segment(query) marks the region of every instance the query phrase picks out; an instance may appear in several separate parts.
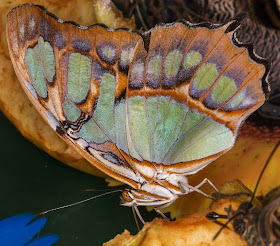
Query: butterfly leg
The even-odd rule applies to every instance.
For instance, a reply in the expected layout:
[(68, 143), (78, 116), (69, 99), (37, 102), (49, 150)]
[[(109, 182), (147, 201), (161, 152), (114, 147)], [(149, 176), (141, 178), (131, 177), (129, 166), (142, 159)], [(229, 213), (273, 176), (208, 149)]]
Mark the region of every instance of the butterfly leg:
[(135, 210), (134, 206), (130, 207), (132, 208), (132, 210), (134, 218), (138, 231), (140, 231), (140, 227), (138, 222), (137, 215), (135, 211)]
[(155, 211), (164, 219), (168, 220), (169, 222), (169, 218), (167, 216), (166, 217), (164, 213), (159, 210), (159, 208), (154, 208)]
[(134, 212), (135, 211), (138, 217), (143, 224), (145, 224), (145, 222), (138, 209), (136, 205), (135, 204), (132, 208)]
[(179, 182), (180, 190), (181, 188), (182, 192), (186, 193), (185, 189), (183, 188), (185, 187), (191, 190), (191, 191), (195, 191), (213, 200), (215, 200), (215, 198), (211, 196), (208, 195), (200, 190), (198, 189), (207, 182), (209, 183), (216, 192), (218, 192), (218, 190), (214, 185), (209, 179), (205, 178), (201, 183), (194, 187), (190, 185), (185, 183)]
[(195, 188), (199, 188), (207, 182), (209, 183), (216, 192), (218, 192), (218, 190), (212, 182), (207, 178), (205, 178), (201, 183), (196, 186), (195, 187)]
[[(214, 200), (215, 198), (209, 195), (208, 195), (200, 190), (199, 190), (197, 186), (194, 187), (190, 185), (185, 183), (179, 182), (179, 186), (182, 192), (186, 194), (191, 192), (196, 191), (196, 192), (201, 194), (206, 197), (211, 199)], [(199, 185), (201, 184), (197, 185), (200, 187)]]
[(167, 216), (166, 217), (164, 213), (159, 210), (167, 207), (171, 205), (174, 201), (173, 200), (169, 202), (158, 207), (155, 207), (154, 210), (164, 219), (170, 220), (169, 219)]

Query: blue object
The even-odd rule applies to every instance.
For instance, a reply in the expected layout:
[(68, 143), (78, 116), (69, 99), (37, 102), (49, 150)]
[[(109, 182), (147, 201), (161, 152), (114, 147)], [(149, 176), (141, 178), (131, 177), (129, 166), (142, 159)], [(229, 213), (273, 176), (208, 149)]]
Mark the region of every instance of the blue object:
[(55, 234), (50, 234), (39, 236), (34, 239), (35, 235), (45, 226), (47, 218), (42, 218), (36, 219), (36, 216), (32, 216), (32, 213), (24, 213), (4, 219), (0, 221), (0, 245), (7, 246), (48, 246), (54, 244), (61, 237)]

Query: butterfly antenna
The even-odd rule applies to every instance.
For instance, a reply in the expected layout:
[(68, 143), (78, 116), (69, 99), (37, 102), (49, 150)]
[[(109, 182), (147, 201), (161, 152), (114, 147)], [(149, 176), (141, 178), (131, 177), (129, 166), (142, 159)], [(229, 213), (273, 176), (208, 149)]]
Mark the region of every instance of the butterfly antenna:
[[(258, 179), (253, 193), (252, 196), (251, 200), (249, 204), (251, 204), (254, 198), (258, 187), (262, 177), (268, 165), (274, 154), (278, 148), (280, 144), (280, 141), (278, 141), (278, 142), (271, 153), (263, 168), (260, 174)], [(248, 211), (249, 209), (249, 205), (247, 210)]]
[(114, 190), (112, 191), (111, 191), (101, 194), (85, 199), (74, 203), (62, 206), (55, 208), (42, 212), (34, 214), (31, 216), (36, 216), (45, 214), (53, 211), (62, 209), (77, 205), (94, 199), (100, 197), (110, 194), (118, 192), (120, 192), (123, 190)]
[(92, 188), (94, 189), (84, 189), (83, 191), (89, 192), (92, 191), (105, 191), (105, 192), (117, 190), (119, 191), (120, 189), (113, 188), (103, 189), (96, 189)]

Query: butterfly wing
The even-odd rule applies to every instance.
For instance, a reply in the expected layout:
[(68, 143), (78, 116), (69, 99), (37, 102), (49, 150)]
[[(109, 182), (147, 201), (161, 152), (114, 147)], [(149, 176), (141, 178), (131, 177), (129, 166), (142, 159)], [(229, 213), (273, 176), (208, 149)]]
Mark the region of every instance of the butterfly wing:
[(65, 141), (71, 145), (87, 159), (104, 172), (134, 187), (138, 185), (134, 181), (139, 181), (130, 163), (129, 157), (125, 158), (116, 145), (116, 129), (121, 126), (115, 126), (115, 102), (121, 99), (126, 86), (126, 71), (128, 66), (131, 53), (137, 44), (142, 41), (139, 35), (120, 30), (115, 32), (106, 29), (100, 26), (95, 26), (91, 28), (78, 27), (69, 21), (64, 23), (46, 12), (42, 7), (26, 4), (12, 10), (7, 18), (7, 37), (12, 63), (23, 88), (30, 99), (42, 116), (48, 123)]
[(186, 174), (194, 173), (231, 148), (235, 142), (241, 122), (252, 112), (262, 105), (265, 99), (263, 89), (267, 89), (265, 67), (252, 60), (245, 47), (241, 47), (230, 32), (239, 25), (239, 21), (233, 21), (223, 26), (214, 26), (208, 23), (197, 25), (180, 22), (157, 27), (141, 35), (125, 30), (113, 30), (97, 25), (88, 28), (76, 26), (75, 24), (61, 21), (40, 7), (27, 4), (14, 9), (7, 17), (7, 34), (10, 53), (15, 70), (25, 91), (41, 115), (58, 134), (94, 165), (109, 175), (136, 188), (143, 181), (139, 173), (147, 179), (155, 177), (155, 167), (168, 172)]
[(229, 150), (235, 143), (241, 123), (254, 111), (263, 104), (267, 96), (268, 88), (267, 77), (269, 66), (264, 60), (254, 55), (252, 46), (240, 44), (235, 37), (234, 31), (240, 24), (241, 15), (234, 20), (224, 25), (215, 25), (208, 23), (204, 23), (196, 25), (186, 22), (167, 25), (157, 27), (144, 34), (144, 40), (148, 40), (147, 52), (138, 52), (131, 64), (127, 96), (128, 102), (128, 131), (138, 155), (133, 155), (137, 160), (149, 160), (159, 169), (167, 172), (181, 174), (193, 174)]

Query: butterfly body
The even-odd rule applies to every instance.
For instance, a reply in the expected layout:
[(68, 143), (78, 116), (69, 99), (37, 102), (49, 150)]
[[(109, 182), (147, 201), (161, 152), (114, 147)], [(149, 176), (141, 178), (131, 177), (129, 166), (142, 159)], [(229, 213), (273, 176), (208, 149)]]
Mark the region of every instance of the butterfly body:
[(58, 19), (41, 7), (27, 4), (13, 9), (7, 17), (7, 30), (8, 44), (15, 71), (26, 93), (41, 115), (58, 134), (92, 164), (108, 175), (133, 187), (123, 194), (122, 205), (164, 205), (172, 203), (179, 196), (193, 191), (186, 176), (194, 174), (234, 146), (240, 125), (248, 115), (262, 105), (267, 96), (268, 89), (267, 78), (268, 70), (263, 59), (255, 56), (251, 47), (241, 45), (231, 32), (241, 24), (239, 19), (220, 25), (205, 23), (194, 25), (187, 22), (179, 22), (158, 26), (143, 34), (138, 34), (124, 29), (114, 30), (98, 25), (84, 27)]

